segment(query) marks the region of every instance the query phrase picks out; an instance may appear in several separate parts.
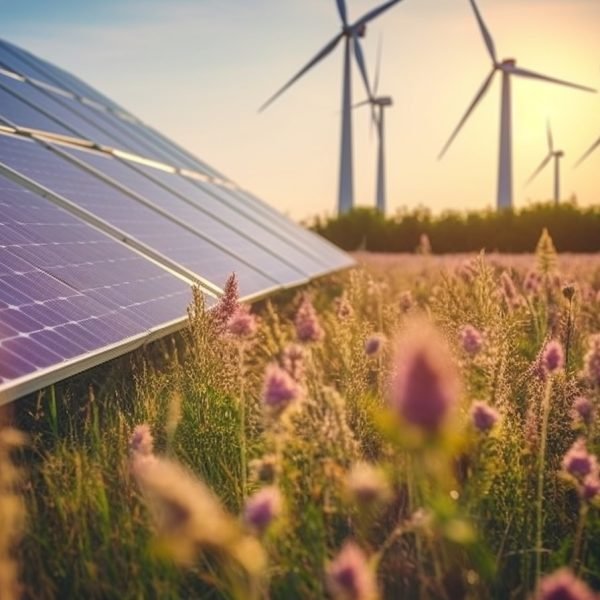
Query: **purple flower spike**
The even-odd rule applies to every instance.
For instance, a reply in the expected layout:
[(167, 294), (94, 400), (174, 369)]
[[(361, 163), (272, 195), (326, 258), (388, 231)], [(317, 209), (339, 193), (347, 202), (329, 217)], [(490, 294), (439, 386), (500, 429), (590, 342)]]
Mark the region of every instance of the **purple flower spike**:
[(130, 437), (129, 446), (132, 453), (144, 456), (150, 456), (153, 452), (153, 437), (149, 425), (145, 424), (140, 424), (135, 427)]
[(580, 421), (587, 426), (591, 425), (594, 417), (594, 407), (590, 399), (581, 395), (575, 399), (573, 403), (572, 414), (575, 420)]
[(250, 308), (246, 305), (240, 305), (230, 318), (227, 324), (227, 331), (232, 335), (239, 338), (251, 337), (256, 332), (257, 326), (256, 317), (250, 313)]
[(461, 330), (459, 335), (462, 348), (468, 354), (472, 356), (476, 355), (481, 351), (483, 344), (483, 338), (480, 332), (476, 328), (471, 325), (467, 324)]
[(591, 474), (599, 472), (596, 458), (588, 452), (584, 438), (580, 438), (572, 445), (563, 458), (562, 465), (564, 471), (577, 479), (582, 479)]
[(489, 432), (499, 420), (499, 413), (494, 409), (485, 403), (480, 401), (478, 401), (473, 404), (471, 411), (471, 415), (473, 426), (479, 431), (483, 433)]
[(295, 317), (295, 324), (297, 339), (301, 342), (307, 343), (314, 342), (318, 342), (322, 340), (324, 336), (324, 332), (320, 325), (316, 312), (308, 296), (304, 296)]
[(542, 356), (542, 365), (546, 372), (551, 373), (555, 373), (564, 367), (564, 353), (561, 344), (556, 340), (549, 341), (544, 349)]
[(247, 525), (259, 534), (263, 534), (275, 519), (280, 515), (282, 502), (280, 493), (277, 487), (273, 486), (269, 486), (258, 491), (247, 500), (244, 510), (244, 520)]
[(373, 334), (366, 339), (365, 346), (365, 354), (368, 356), (374, 356), (378, 354), (382, 348), (385, 342), (385, 337), (381, 334)]
[(542, 578), (535, 595), (535, 600), (594, 600), (595, 596), (589, 587), (583, 581), (579, 579), (567, 568), (563, 568), (543, 578)]
[(297, 384), (288, 373), (275, 364), (272, 364), (267, 367), (265, 375), (263, 391), (263, 402), (267, 409), (273, 413), (278, 414), (282, 413), (289, 405), (299, 397), (300, 391)]
[(368, 565), (366, 556), (358, 546), (352, 542), (346, 542), (339, 554), (330, 564), (327, 569), (327, 587), (332, 597), (336, 600), (375, 600), (377, 596), (377, 590), (374, 576)]

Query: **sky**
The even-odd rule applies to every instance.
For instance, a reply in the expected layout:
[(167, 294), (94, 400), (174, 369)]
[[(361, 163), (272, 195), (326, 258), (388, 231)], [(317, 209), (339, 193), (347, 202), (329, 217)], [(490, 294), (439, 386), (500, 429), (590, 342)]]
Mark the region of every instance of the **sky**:
[[(318, 52), (341, 29), (334, 0), (106, 0), (102, 2), (78, 0), (0, 0), (0, 36), (75, 74), (245, 188), (296, 219), (335, 214), (337, 201), (343, 44), (294, 85), (261, 115), (256, 109)], [(387, 212), (426, 206), (433, 211), (483, 209), (495, 206), (499, 135), (500, 80), (499, 76), (441, 162), (436, 157), (492, 66), (468, 0), (403, 0), (367, 27), (363, 48), (372, 78), (379, 40), (383, 46), (379, 92), (393, 97), (394, 105), (386, 114)], [(561, 174), (563, 199), (576, 195), (581, 206), (600, 203), (600, 148), (575, 170), (573, 164), (600, 135), (600, 95), (520, 78), (513, 82), (513, 139), (514, 203), (517, 208), (552, 197), (553, 175), (550, 165), (529, 187), (524, 182), (547, 154), (546, 123), (550, 119), (556, 148), (566, 151)], [(518, 65), (551, 76), (600, 89), (600, 0), (477, 0), (501, 58), (516, 58)], [(355, 197), (358, 206), (374, 206), (377, 139), (370, 127), (368, 110), (358, 108), (353, 115), (354, 139)], [(382, 0), (346, 0), (351, 21), (379, 4)], [(353, 64), (353, 101), (366, 98), (358, 72)]]

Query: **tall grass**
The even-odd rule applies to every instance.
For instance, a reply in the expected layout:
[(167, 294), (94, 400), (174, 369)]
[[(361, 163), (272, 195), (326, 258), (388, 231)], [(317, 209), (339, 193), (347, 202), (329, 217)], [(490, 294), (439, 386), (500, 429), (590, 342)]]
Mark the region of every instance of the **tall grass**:
[[(257, 327), (230, 326), (238, 308), (232, 288), (227, 307), (207, 312), (198, 293), (190, 309), (188, 328), (178, 340), (156, 348), (157, 361), (137, 359), (131, 376), (121, 363), (91, 387), (43, 395), (20, 411), (19, 422), (31, 439), (23, 454), (27, 524), (19, 555), (26, 598), (374, 598), (504, 598), (543, 595), (550, 585), (577, 585), (569, 573), (550, 574), (566, 564), (592, 587), (600, 587), (600, 523), (595, 492), (599, 433), (595, 418), (583, 418), (575, 399), (584, 396), (596, 417), (600, 398), (600, 378), (595, 380), (592, 334), (600, 332), (600, 266), (568, 264), (545, 243), (525, 268), (479, 256), (462, 263), (440, 263), (430, 256), (418, 257), (410, 272), (376, 261), (312, 286), (302, 294), (256, 307)], [(565, 457), (578, 437), (584, 439), (591, 472), (582, 476)], [(151, 452), (129, 441), (136, 425), (147, 423), (154, 439)], [(568, 362), (553, 369), (545, 352), (550, 341), (569, 353)]]

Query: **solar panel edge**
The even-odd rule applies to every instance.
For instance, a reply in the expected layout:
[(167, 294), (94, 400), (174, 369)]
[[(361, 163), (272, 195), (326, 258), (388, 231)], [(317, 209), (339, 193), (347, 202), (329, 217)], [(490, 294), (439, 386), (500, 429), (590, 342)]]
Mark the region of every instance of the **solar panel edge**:
[(86, 353), (65, 361), (54, 366), (36, 370), (26, 375), (0, 384), (0, 406), (7, 404), (24, 396), (37, 391), (111, 360), (140, 348), (147, 344), (178, 331), (184, 327), (187, 321), (187, 315), (176, 319), (137, 335), (98, 350)]

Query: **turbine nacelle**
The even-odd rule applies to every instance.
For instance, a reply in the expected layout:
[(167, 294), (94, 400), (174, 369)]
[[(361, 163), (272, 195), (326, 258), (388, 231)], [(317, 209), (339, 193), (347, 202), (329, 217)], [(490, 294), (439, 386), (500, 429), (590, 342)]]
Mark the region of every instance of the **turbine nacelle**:
[(517, 62), (516, 59), (510, 58), (509, 59), (505, 59), (500, 62), (495, 64), (495, 68), (501, 70), (510, 69), (515, 67)]
[(373, 98), (372, 102), (376, 105), (383, 107), (388, 106), (392, 106), (393, 104), (393, 100), (391, 97), (387, 96), (388, 97), (381, 97)]
[(564, 152), (562, 151), (555, 151), (553, 154), (554, 157), (560, 158), (564, 157)]
[(353, 37), (364, 38), (366, 34), (367, 27), (365, 23), (362, 23), (357, 26), (355, 25), (347, 25), (342, 27), (342, 34), (348, 37)]

